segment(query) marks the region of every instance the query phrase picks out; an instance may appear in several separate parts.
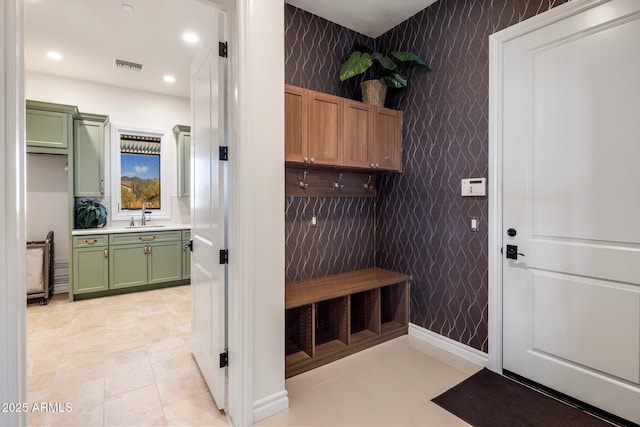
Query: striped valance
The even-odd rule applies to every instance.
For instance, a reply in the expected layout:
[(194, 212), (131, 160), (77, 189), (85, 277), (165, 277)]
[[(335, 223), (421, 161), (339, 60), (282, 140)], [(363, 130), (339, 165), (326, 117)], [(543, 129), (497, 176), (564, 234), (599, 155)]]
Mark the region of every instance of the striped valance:
[(120, 149), (121, 153), (140, 154), (157, 155), (161, 155), (161, 139), (157, 137), (151, 137), (135, 135), (129, 135), (121, 134), (121, 145)]

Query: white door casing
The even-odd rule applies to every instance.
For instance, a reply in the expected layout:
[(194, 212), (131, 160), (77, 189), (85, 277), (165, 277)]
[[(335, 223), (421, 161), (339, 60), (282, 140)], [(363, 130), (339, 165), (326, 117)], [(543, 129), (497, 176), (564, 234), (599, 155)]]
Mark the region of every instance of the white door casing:
[(226, 266), (220, 264), (219, 251), (225, 248), (226, 240), (226, 192), (227, 170), (226, 165), (220, 161), (218, 147), (225, 144), (226, 121), (225, 114), (225, 61), (218, 56), (218, 42), (222, 40), (219, 35), (224, 31), (224, 14), (212, 8), (214, 27), (209, 35), (202, 37), (202, 44), (191, 68), (192, 88), (191, 98), (192, 108), (191, 152), (192, 176), (191, 220), (193, 246), (191, 275), (192, 297), (192, 351), (218, 408), (223, 409), (226, 405), (226, 368), (219, 368), (219, 354), (224, 352), (226, 344)]
[[(25, 99), (24, 94), (23, 25), (24, 6), (22, 0), (6, 0), (0, 6), (0, 44), (3, 48), (0, 53), (0, 172), (0, 260), (0, 403), (20, 403), (27, 402), (26, 378), (26, 345), (25, 296), (26, 292), (25, 275), (26, 210), (24, 112)], [(0, 411), (0, 425), (26, 425), (26, 413), (18, 411)]]
[[(490, 303), (502, 304), (502, 358), (503, 368), (629, 420), (640, 423), (640, 299), (640, 229), (635, 222), (640, 205), (632, 173), (640, 153), (637, 137), (640, 127), (636, 112), (640, 111), (640, 54), (640, 3), (633, 0), (571, 2), (516, 28), (492, 36), (491, 109), (492, 172), (496, 172), (492, 208), (501, 212), (492, 217), (494, 239), (490, 244)], [(501, 259), (498, 253), (500, 245), (518, 245), (518, 260)], [(501, 361), (496, 361), (499, 343), (492, 344), (490, 366), (499, 371)], [(509, 227), (517, 231), (515, 237), (506, 235)], [(493, 307), (491, 322), (500, 320)], [(500, 330), (493, 325), (491, 341)]]

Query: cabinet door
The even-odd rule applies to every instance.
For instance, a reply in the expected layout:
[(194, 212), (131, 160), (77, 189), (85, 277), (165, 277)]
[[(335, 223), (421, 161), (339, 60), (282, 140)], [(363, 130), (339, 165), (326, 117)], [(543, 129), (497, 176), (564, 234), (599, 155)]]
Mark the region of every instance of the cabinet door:
[(150, 284), (167, 282), (181, 280), (182, 276), (182, 253), (181, 249), (182, 245), (180, 241), (174, 242), (166, 242), (152, 243), (148, 244), (148, 254), (147, 258), (148, 264), (148, 283)]
[(375, 129), (374, 133), (375, 147), (375, 158), (376, 168), (384, 170), (397, 171), (402, 171), (402, 112), (400, 111), (376, 107)]
[(191, 182), (190, 175), (190, 133), (182, 133), (179, 138), (179, 165), (178, 163), (179, 171), (179, 197), (186, 197), (190, 196), (190, 186)]
[(101, 247), (73, 248), (73, 265), (72, 286), (74, 294), (80, 294), (99, 291), (104, 291), (108, 289), (109, 281), (109, 255), (107, 246)]
[(309, 162), (314, 164), (327, 165), (338, 165), (342, 164), (343, 158), (343, 139), (342, 134), (343, 130), (342, 126), (343, 118), (343, 105), (342, 98), (313, 91), (308, 91), (309, 96), (308, 135), (308, 148)]
[(372, 135), (373, 131), (373, 121), (375, 117), (373, 113), (373, 106), (356, 101), (348, 100), (344, 100), (344, 121), (343, 125), (344, 147), (344, 165), (354, 167), (371, 168), (374, 161), (374, 143)]
[(60, 149), (67, 149), (69, 145), (69, 114), (59, 112), (27, 109), (25, 118), (26, 120), (26, 146)]
[(74, 168), (75, 196), (79, 197), (104, 196), (104, 123), (85, 120), (74, 120)]
[(116, 289), (143, 285), (147, 284), (147, 255), (146, 244), (132, 245), (110, 246), (110, 250), (109, 279), (110, 289)]
[(191, 253), (188, 246), (188, 241), (183, 242), (182, 255), (182, 279), (190, 279), (191, 275)]
[(308, 92), (306, 89), (285, 85), (285, 161), (292, 162), (305, 163), (305, 158), (308, 158)]

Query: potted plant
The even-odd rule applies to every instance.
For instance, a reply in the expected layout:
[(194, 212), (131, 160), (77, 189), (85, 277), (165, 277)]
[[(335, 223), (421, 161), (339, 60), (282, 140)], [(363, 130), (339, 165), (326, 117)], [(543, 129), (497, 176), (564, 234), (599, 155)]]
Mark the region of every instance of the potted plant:
[(341, 66), (339, 74), (340, 80), (344, 81), (353, 77), (361, 75), (363, 79), (361, 86), (363, 97), (363, 102), (380, 106), (384, 106), (384, 100), (386, 96), (387, 87), (396, 88), (405, 88), (409, 82), (405, 70), (409, 67), (417, 67), (432, 71), (427, 63), (415, 54), (410, 52), (392, 51), (388, 57), (363, 45), (359, 45), (353, 48), (347, 61)]
[(75, 209), (76, 217), (76, 226), (82, 229), (103, 227), (106, 225), (108, 213), (106, 208), (102, 204), (89, 200), (85, 200), (77, 205)]

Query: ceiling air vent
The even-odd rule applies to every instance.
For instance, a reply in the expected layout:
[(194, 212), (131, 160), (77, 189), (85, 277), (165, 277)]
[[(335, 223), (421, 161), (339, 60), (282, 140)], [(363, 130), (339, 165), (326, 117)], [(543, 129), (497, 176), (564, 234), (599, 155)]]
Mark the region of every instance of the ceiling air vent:
[(115, 59), (115, 64), (116, 68), (133, 71), (142, 71), (143, 65), (141, 64), (126, 61), (117, 59)]

